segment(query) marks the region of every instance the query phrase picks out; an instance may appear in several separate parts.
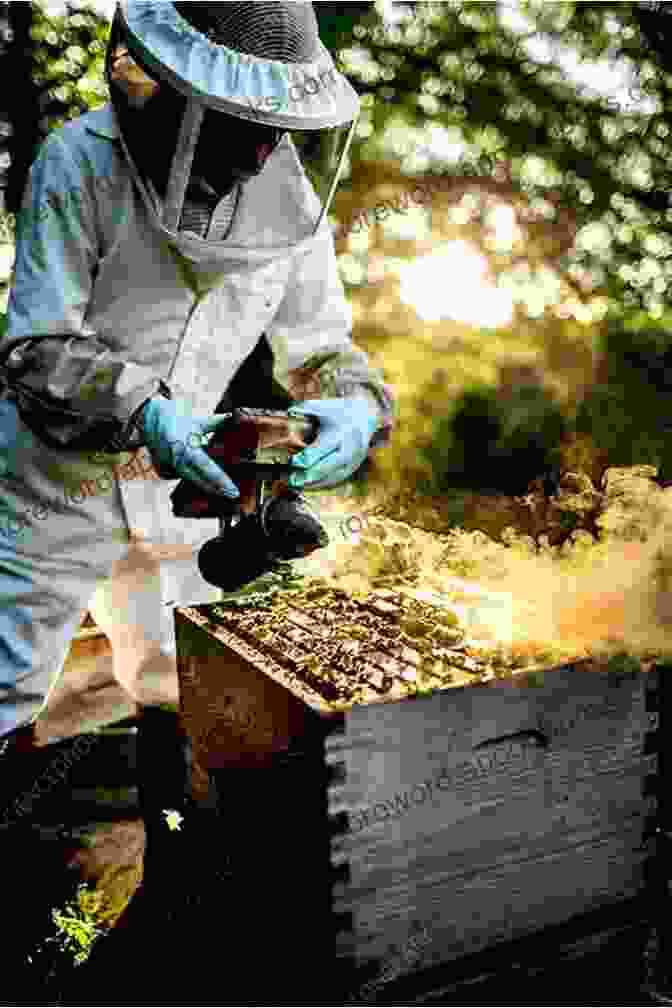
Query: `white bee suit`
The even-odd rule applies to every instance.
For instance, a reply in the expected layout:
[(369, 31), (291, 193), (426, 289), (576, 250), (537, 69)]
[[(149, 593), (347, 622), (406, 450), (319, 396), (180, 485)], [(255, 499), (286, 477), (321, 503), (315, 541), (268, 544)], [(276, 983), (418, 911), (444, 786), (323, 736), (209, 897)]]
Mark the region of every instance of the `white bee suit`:
[[(89, 607), (114, 644), (116, 673), (140, 702), (154, 703), (176, 697), (173, 606), (214, 601), (219, 593), (201, 579), (196, 562), (197, 549), (220, 531), (217, 521), (174, 519), (169, 498), (178, 481), (128, 477), (124, 452), (134, 447), (129, 420), (166, 386), (192, 416), (207, 417), (215, 411), (236, 372), (265, 333), (274, 352), (276, 380), (289, 389), (294, 371), (312, 375), (322, 397), (368, 394), (378, 403), (382, 430), (390, 425), (393, 403), (381, 376), (351, 341), (352, 315), (339, 279), (334, 246), (326, 215), (351, 137), (359, 100), (320, 42), (313, 63), (279, 64), (214, 45), (182, 19), (172, 5), (129, 1), (118, 5), (129, 48), (156, 68), (163, 88), (167, 79), (187, 100), (164, 203), (139, 171), (128, 150), (114, 105), (78, 118), (47, 138), (32, 169), (18, 223), (15, 277), (8, 308), (8, 330), (0, 344), (11, 356), (7, 397), (0, 410), (0, 471), (9, 474), (0, 487), (2, 507), (20, 520), (21, 534), (10, 535), (0, 524), (0, 733), (36, 718), (59, 671), (82, 612)], [(260, 173), (237, 185), (216, 207), (205, 237), (178, 227), (204, 106), (289, 130), (312, 129), (329, 143), (346, 127), (335, 172), (325, 171), (326, 200), (309, 179), (301, 141), (285, 133)], [(293, 99), (293, 82), (309, 74), (335, 83), (310, 100)], [(78, 482), (94, 480), (103, 473), (109, 478), (108, 492), (71, 494)], [(132, 65), (126, 83), (149, 93), (158, 86)], [(282, 108), (252, 114), (250, 100), (268, 97)], [(96, 454), (77, 450), (83, 435)]]
[[(48, 139), (34, 167), (24, 206), (44, 205), (49, 192), (79, 186), (78, 244), (101, 249), (93, 279), (90, 260), (51, 240), (59, 232), (50, 215), (28, 220), (18, 242), (15, 286), (10, 297), (8, 340), (40, 332), (96, 333), (96, 345), (78, 344), (70, 372), (68, 350), (58, 356), (59, 380), (65, 385), (91, 370), (102, 346), (124, 364), (114, 393), (134, 404), (145, 398), (161, 379), (199, 415), (214, 412), (237, 370), (265, 332), (274, 351), (277, 381), (287, 386), (289, 373), (313, 358), (319, 364), (316, 374), (328, 375), (331, 393), (358, 381), (378, 397), (383, 410), (388, 401), (382, 381), (350, 339), (352, 315), (339, 279), (333, 242), (329, 230), (281, 254), (263, 254), (263, 242), (273, 245), (299, 215), (296, 178), (270, 162), (262, 174), (245, 184), (228, 244), (249, 242), (262, 252), (220, 263), (217, 272), (190, 269), (191, 279), (211, 288), (198, 294), (190, 286), (183, 264), (149, 224), (145, 207), (134, 186), (121, 150), (113, 110), (109, 107), (78, 119)], [(195, 552), (220, 529), (216, 521), (175, 519), (169, 499), (177, 481), (115, 478), (113, 491), (68, 504), (62, 484), (72, 487), (74, 471), (85, 481), (103, 471), (90, 463), (91, 456), (56, 452), (43, 445), (20, 420), (19, 466), (28, 485), (24, 494), (19, 487), (3, 488), (18, 515), (24, 515), (34, 492), (59, 505), (45, 521), (29, 521), (28, 537), (15, 548), (30, 550), (34, 578), (41, 582), (44, 555), (76, 538), (81, 557), (68, 552), (58, 569), (58, 584), (47, 578), (57, 611), (70, 615), (67, 624), (51, 612), (41, 625), (30, 666), (17, 677), (34, 699), (19, 700), (19, 710), (35, 716), (36, 698), (45, 696), (62, 661), (76, 622), (71, 613), (86, 610), (98, 585), (125, 556), (127, 548), (119, 542), (118, 529), (137, 530), (160, 562), (142, 602), (135, 575), (124, 567), (136, 586), (125, 608), (123, 590), (101, 587), (93, 606), (112, 642), (126, 638), (128, 625), (142, 626), (148, 653), (159, 643), (174, 672), (173, 606), (215, 601), (219, 593), (200, 578)], [(131, 671), (126, 648), (126, 678), (136, 696), (142, 697), (142, 656)], [(157, 627), (156, 576), (161, 583), (161, 609)], [(134, 648), (140, 656), (142, 635), (138, 631)], [(54, 283), (45, 282), (44, 259)], [(79, 177), (73, 178), (73, 164), (81, 165)], [(67, 272), (67, 282), (58, 282), (59, 272)]]

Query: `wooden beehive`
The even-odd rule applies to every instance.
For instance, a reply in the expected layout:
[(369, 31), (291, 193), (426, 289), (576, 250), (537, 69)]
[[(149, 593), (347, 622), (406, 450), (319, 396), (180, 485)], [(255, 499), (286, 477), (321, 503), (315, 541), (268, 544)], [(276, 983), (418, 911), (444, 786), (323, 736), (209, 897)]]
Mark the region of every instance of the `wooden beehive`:
[[(282, 916), (308, 921), (314, 960), (343, 980), (342, 991), (352, 990), (385, 966), (389, 983), (423, 971), (449, 987), (444, 971), (481, 954), (601, 913), (638, 917), (647, 886), (648, 835), (655, 810), (657, 672), (655, 666), (601, 664), (586, 660), (470, 686), (460, 685), (424, 696), (345, 706), (325, 700), (296, 670), (301, 651), (310, 652), (325, 636), (325, 625), (296, 608), (275, 636), (274, 659), (253, 619), (210, 620), (211, 606), (176, 611), (178, 660), (183, 717), (195, 751), (194, 793), (220, 808), (230, 846), (256, 866), (261, 888)], [(385, 651), (366, 654), (369, 669), (404, 674), (404, 652), (392, 647)], [(425, 937), (406, 954), (412, 935)], [(280, 655), (278, 635), (286, 641)]]

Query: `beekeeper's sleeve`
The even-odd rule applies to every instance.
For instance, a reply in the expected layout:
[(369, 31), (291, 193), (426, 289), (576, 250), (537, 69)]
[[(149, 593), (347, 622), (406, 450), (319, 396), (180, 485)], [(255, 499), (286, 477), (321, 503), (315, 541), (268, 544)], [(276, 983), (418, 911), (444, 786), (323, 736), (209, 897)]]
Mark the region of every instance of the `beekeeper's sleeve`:
[(96, 271), (101, 257), (98, 221), (98, 197), (94, 191), (95, 178), (90, 166), (78, 163), (77, 153), (66, 144), (58, 133), (46, 139), (30, 172), (22, 207), (17, 217), (17, 240), (15, 270), (8, 306), (8, 328), (0, 347), (7, 341), (22, 337), (54, 336), (35, 345), (36, 362), (23, 380), (37, 393), (46, 394), (93, 419), (101, 414), (118, 418), (120, 432), (134, 412), (160, 388), (153, 369), (134, 364), (105, 346), (85, 321)]
[(392, 390), (385, 382), (381, 371), (371, 365), (368, 355), (354, 344), (351, 337), (353, 318), (339, 275), (333, 239), (328, 235), (321, 240), (316, 241), (310, 251), (297, 256), (286, 294), (267, 333), (276, 358), (276, 378), (298, 399), (345, 397), (364, 394), (377, 404), (380, 422), (372, 444), (377, 445), (388, 441), (394, 424), (395, 409)]

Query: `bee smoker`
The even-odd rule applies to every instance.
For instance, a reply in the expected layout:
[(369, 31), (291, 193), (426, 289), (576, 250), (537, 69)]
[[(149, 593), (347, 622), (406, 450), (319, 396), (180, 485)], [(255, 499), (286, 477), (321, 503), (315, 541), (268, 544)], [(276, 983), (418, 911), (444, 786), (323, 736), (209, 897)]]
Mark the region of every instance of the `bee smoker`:
[(207, 582), (227, 592), (235, 591), (269, 571), (277, 560), (298, 559), (328, 545), (328, 535), (301, 495), (287, 486), (287, 480), (293, 470), (290, 457), (314, 441), (318, 431), (317, 423), (308, 417), (291, 417), (287, 412), (256, 409), (235, 409), (215, 432), (206, 449), (209, 456), (222, 467), (240, 489), (240, 500), (233, 502), (219, 495), (210, 495), (187, 481), (182, 481), (171, 496), (174, 516), (185, 518), (219, 518), (221, 533), (202, 547), (198, 559), (200, 572)]

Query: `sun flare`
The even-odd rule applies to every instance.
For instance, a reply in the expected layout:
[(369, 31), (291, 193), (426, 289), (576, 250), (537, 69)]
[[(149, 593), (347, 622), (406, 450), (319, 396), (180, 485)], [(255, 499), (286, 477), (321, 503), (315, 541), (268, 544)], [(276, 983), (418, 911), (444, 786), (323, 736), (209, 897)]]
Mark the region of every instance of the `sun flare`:
[(448, 319), (458, 322), (491, 328), (510, 325), (513, 318), (514, 301), (509, 293), (494, 286), (487, 278), (488, 266), (486, 260), (464, 241), (451, 241), (430, 254), (419, 258), (399, 270), (401, 300), (414, 309), (424, 322), (434, 322)]

